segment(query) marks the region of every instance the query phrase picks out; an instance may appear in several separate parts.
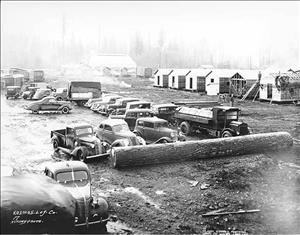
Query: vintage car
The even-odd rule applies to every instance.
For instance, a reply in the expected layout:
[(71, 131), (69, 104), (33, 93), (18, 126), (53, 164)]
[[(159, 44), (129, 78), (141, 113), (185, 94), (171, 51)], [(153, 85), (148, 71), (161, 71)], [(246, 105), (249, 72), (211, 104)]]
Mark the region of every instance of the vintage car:
[(26, 87), (22, 94), (22, 97), (25, 99), (32, 99), (32, 98), (38, 89), (40, 89), (39, 87), (31, 86), (33, 87), (29, 86), (31, 87)]
[(90, 171), (88, 167), (85, 163), (76, 161), (62, 161), (60, 162), (53, 163), (46, 166), (44, 171), (45, 175), (53, 179), (59, 183), (67, 189), (72, 195), (76, 200), (77, 205), (75, 215), (75, 227), (80, 228), (86, 228), (90, 229), (90, 226), (97, 227), (97, 233), (106, 232), (106, 224), (109, 219), (108, 212), (108, 204), (104, 198), (98, 198), (96, 203), (94, 203), (91, 190), (91, 176)]
[(1, 234), (58, 234), (75, 233), (76, 200), (65, 187), (50, 178), (40, 174), (27, 174), (29, 173), (10, 176), (1, 176)]
[(135, 102), (131, 102), (127, 103), (126, 107), (124, 108), (119, 108), (117, 109), (113, 112), (110, 114), (120, 115), (125, 114), (126, 110), (133, 109), (150, 109), (152, 104), (151, 102), (145, 101), (133, 101)]
[(71, 103), (66, 101), (59, 101), (57, 100), (53, 97), (46, 97), (41, 100), (33, 102), (30, 104), (24, 106), (24, 107), (26, 110), (30, 110), (34, 113), (39, 113), (40, 111), (44, 111), (61, 112), (64, 114), (68, 114), (72, 108)]
[(106, 142), (112, 147), (129, 146), (146, 144), (142, 138), (138, 137), (132, 132), (130, 131), (128, 126), (126, 122), (124, 120), (120, 119), (106, 119), (100, 123), (96, 130), (96, 135), (101, 141)]
[(146, 118), (141, 118), (137, 119), (135, 129), (134, 127), (134, 132), (137, 136), (141, 136), (146, 142), (147, 144), (152, 143), (169, 143), (179, 141), (177, 140), (183, 141), (185, 140), (184, 136), (179, 136), (178, 131), (172, 129), (168, 127), (168, 121), (155, 117), (144, 117)]
[(133, 131), (135, 127), (136, 121), (138, 118), (147, 117), (152, 117), (154, 114), (151, 109), (128, 109), (125, 113), (124, 115), (110, 115), (110, 118), (113, 119), (122, 119), (126, 121), (128, 125), (130, 130)]
[(21, 91), (21, 87), (19, 86), (7, 86), (6, 95), (6, 99), (12, 98), (16, 99), (20, 97), (22, 92)]
[(68, 92), (67, 88), (57, 88), (55, 92), (52, 92), (52, 96), (56, 98), (56, 100), (60, 101), (63, 100), (67, 100), (68, 98)]
[(92, 111), (97, 112), (98, 112), (98, 111), (102, 105), (107, 105), (114, 104), (118, 99), (122, 98), (122, 96), (116, 95), (111, 95), (109, 96), (105, 96), (101, 101), (93, 102), (90, 108)]
[(119, 99), (114, 103), (116, 104), (111, 104), (106, 107), (108, 108), (101, 109), (100, 108), (98, 112), (107, 116), (110, 114), (114, 112), (118, 109), (126, 108), (127, 104), (127, 103), (136, 101), (140, 101), (139, 100), (138, 98), (132, 98), (126, 97), (128, 98), (123, 98)]
[(103, 92), (101, 96), (102, 97), (96, 98), (92, 98), (87, 101), (84, 105), (85, 107), (89, 107), (90, 108), (93, 103), (96, 102), (102, 101), (104, 97), (108, 96), (112, 96), (114, 94), (109, 93), (105, 93)]
[(106, 143), (99, 140), (94, 134), (93, 127), (88, 124), (76, 124), (74, 125), (70, 125), (63, 129), (51, 131), (51, 139), (53, 146), (55, 152), (58, 153), (58, 156), (61, 157), (60, 151), (70, 156), (70, 158), (75, 160), (86, 161), (87, 159), (99, 157), (108, 157), (108, 151), (110, 146)]
[(154, 115), (158, 117), (159, 118), (167, 120), (169, 123), (173, 124), (175, 123), (174, 114), (176, 110), (178, 107), (177, 105), (170, 103), (166, 103), (168, 104), (161, 104), (153, 105), (152, 110), (153, 108)]
[(43, 98), (51, 95), (52, 90), (47, 88), (45, 89), (39, 88), (41, 89), (38, 89), (32, 97), (33, 100), (38, 100), (43, 99)]

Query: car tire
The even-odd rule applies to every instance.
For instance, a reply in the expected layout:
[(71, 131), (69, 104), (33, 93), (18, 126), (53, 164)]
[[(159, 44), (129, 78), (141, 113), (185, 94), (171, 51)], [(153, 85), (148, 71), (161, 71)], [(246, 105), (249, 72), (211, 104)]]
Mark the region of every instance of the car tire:
[(61, 97), (57, 97), (56, 101), (57, 100), (58, 101), (62, 101), (62, 98)]
[(79, 149), (76, 155), (78, 160), (82, 162), (85, 162), (86, 160), (86, 153), (85, 155), (84, 151), (80, 150)]
[(54, 151), (58, 151), (58, 146), (59, 148), (58, 142), (55, 138), (53, 141), (53, 147)]
[(63, 115), (64, 114), (68, 114), (70, 110), (69, 109), (68, 107), (63, 107), (62, 110)]
[(223, 132), (221, 136), (222, 136), (222, 138), (232, 137), (233, 136), (231, 132), (227, 130)]
[(38, 114), (40, 112), (37, 110), (33, 110), (32, 113), (34, 114)]
[(187, 122), (182, 122), (180, 125), (180, 129), (181, 133), (185, 135), (189, 135), (191, 131), (191, 128), (189, 123)]

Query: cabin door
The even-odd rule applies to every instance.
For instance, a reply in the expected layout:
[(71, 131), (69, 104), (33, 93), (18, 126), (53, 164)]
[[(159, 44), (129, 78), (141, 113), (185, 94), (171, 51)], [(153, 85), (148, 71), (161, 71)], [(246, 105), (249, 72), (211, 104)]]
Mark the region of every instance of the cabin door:
[(194, 78), (190, 77), (190, 89), (193, 89), (193, 79)]
[(267, 97), (268, 99), (272, 99), (272, 84), (267, 84)]

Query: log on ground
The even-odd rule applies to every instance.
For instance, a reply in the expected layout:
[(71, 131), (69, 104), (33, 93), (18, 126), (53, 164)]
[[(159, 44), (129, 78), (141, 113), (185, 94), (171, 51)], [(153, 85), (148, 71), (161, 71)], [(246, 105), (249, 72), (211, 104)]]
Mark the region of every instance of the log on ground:
[(119, 168), (157, 164), (175, 162), (196, 160), (198, 159), (231, 156), (236, 156), (248, 154), (261, 153), (286, 149), (293, 145), (293, 140), (290, 134), (286, 132), (274, 132), (270, 133), (256, 134), (243, 136), (224, 138), (193, 141), (179, 142), (162, 144), (158, 144), (122, 147), (113, 148), (110, 158), (110, 166), (114, 168)]

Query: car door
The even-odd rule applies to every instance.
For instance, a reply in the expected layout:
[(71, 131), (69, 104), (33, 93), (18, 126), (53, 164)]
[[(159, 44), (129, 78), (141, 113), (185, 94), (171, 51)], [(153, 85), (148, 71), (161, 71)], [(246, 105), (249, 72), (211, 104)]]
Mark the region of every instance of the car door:
[(40, 109), (43, 110), (49, 110), (51, 105), (52, 104), (48, 101), (51, 100), (47, 98), (43, 100), (38, 102), (42, 102), (40, 104)]
[(61, 105), (59, 101), (58, 101), (54, 98), (50, 98), (48, 102), (49, 102), (48, 109), (49, 110), (58, 110), (58, 109)]
[(154, 123), (152, 122), (146, 122), (145, 120), (144, 125), (144, 136), (145, 136), (144, 138), (148, 141), (153, 141), (157, 140), (155, 138), (154, 127)]
[(66, 132), (65, 137), (66, 139), (65, 144), (68, 149), (74, 149), (75, 145), (74, 147), (75, 137), (75, 130), (71, 128), (66, 128)]

